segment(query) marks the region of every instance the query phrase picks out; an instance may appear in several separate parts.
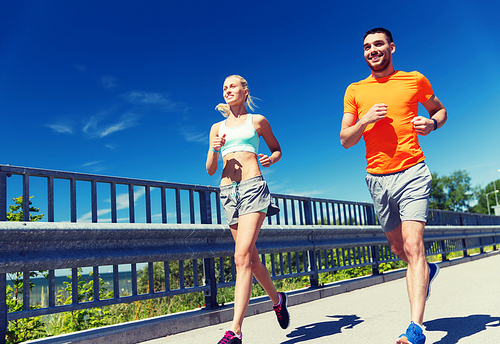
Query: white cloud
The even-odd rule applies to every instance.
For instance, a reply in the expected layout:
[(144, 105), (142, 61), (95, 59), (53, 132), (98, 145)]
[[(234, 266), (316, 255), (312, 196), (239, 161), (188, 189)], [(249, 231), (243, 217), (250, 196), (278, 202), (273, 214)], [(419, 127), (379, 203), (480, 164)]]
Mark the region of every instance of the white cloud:
[[(129, 193), (124, 193), (117, 195), (116, 200), (116, 206), (117, 210), (128, 209), (129, 205)], [(134, 207), (136, 202), (145, 195), (145, 189), (141, 187), (138, 191), (134, 190)], [(93, 213), (89, 212), (82, 215), (76, 222), (91, 222), (92, 218), (92, 214)], [(110, 206), (109, 208), (101, 209), (97, 211), (97, 217), (109, 214), (111, 211)], [(108, 218), (99, 222), (111, 222)], [(109, 199), (104, 202), (108, 203), (112, 203), (110, 199)], [(119, 219), (128, 221), (130, 219), (125, 219)]]
[(129, 103), (136, 105), (148, 106), (159, 107), (163, 110), (168, 111), (177, 111), (181, 110), (184, 111), (184, 104), (180, 102), (177, 103), (172, 101), (166, 96), (160, 93), (154, 92), (131, 91), (125, 95), (125, 97)]
[(74, 68), (81, 72), (85, 71), (87, 68), (86, 66), (82, 65), (74, 65)]
[(206, 143), (208, 142), (208, 138), (207, 133), (198, 133), (194, 132), (190, 129), (185, 127), (179, 129), (180, 134), (182, 135), (187, 142)]
[(95, 116), (92, 116), (87, 123), (83, 128), (83, 132), (85, 133), (89, 133), (92, 129), (97, 127), (98, 122), (99, 122)]
[(165, 97), (159, 93), (149, 92), (145, 92), (131, 91), (127, 96), (128, 101), (133, 104), (139, 104), (154, 105), (158, 104), (165, 105), (169, 105), (173, 103)]
[[(126, 209), (129, 207), (129, 196), (128, 192), (123, 194), (117, 195), (116, 199), (117, 205), (117, 210)], [(139, 199), (143, 197), (145, 193), (145, 188), (141, 188), (137, 191), (134, 190), (134, 204)]]
[[(91, 222), (92, 220), (92, 214), (93, 213), (89, 212), (79, 217), (81, 218), (77, 219), (77, 222)], [(109, 213), (112, 211), (109, 209), (102, 209), (97, 211), (97, 215), (98, 219), (99, 217)]]
[(61, 124), (49, 124), (45, 126), (48, 127), (52, 129), (56, 132), (59, 133), (63, 133), (72, 134), (73, 132), (72, 128), (70, 126)]
[(98, 161), (89, 162), (84, 164), (83, 163), (83, 167), (93, 166), (94, 165), (98, 164), (102, 162), (102, 160)]
[(107, 75), (102, 77), (101, 78), (102, 83), (105, 89), (111, 89), (117, 87), (117, 83), (118, 79), (112, 76)]
[(119, 122), (112, 124), (104, 125), (100, 125), (102, 120), (97, 118), (96, 116), (92, 116), (84, 127), (83, 132), (93, 137), (99, 137), (101, 138), (109, 135), (115, 132), (127, 129), (136, 125), (136, 121), (138, 116), (132, 113), (127, 113), (122, 115)]

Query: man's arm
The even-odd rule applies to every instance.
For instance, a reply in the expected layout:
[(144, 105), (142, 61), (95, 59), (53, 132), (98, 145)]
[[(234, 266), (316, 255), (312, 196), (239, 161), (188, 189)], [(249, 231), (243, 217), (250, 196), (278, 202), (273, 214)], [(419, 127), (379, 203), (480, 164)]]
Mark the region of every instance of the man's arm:
[(367, 113), (358, 121), (356, 122), (357, 116), (351, 113), (344, 113), (341, 126), (340, 137), (342, 146), (347, 149), (357, 144), (361, 138), (363, 133), (365, 129), (369, 124), (377, 122), (380, 120), (384, 119), (387, 112), (387, 105), (382, 103), (373, 105)]
[(415, 130), (418, 135), (426, 136), (432, 131), (434, 130), (434, 118), (437, 123), (437, 129), (443, 126), (447, 120), (447, 112), (445, 108), (438, 98), (434, 94), (430, 99), (421, 104), (425, 107), (429, 114), (430, 118), (420, 116), (416, 117), (412, 120)]

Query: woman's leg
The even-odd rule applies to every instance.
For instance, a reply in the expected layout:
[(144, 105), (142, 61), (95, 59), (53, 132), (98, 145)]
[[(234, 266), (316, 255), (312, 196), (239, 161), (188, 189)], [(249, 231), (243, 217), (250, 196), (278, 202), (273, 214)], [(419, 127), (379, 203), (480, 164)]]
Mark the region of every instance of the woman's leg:
[(254, 276), (260, 285), (261, 285), (268, 295), (273, 303), (275, 305), (279, 303), (279, 298), (278, 293), (271, 279), (269, 271), (266, 266), (261, 263), (257, 249), (256, 250), (256, 246), (252, 251), (252, 271)]
[(235, 291), (234, 314), (231, 330), (238, 335), (241, 331), (242, 323), (247, 309), (251, 294), (252, 284), (252, 261), (254, 259), (255, 244), (262, 224), (266, 215), (260, 212), (256, 212), (239, 216), (238, 220), (238, 224), (230, 226), (233, 237), (235, 241), (235, 251), (234, 258), (237, 271)]

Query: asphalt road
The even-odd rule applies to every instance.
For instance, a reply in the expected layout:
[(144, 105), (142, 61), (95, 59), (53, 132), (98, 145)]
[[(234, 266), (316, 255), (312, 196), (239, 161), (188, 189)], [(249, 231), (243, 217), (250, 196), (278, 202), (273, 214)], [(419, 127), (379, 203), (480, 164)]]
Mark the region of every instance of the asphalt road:
[[(292, 322), (288, 329), (282, 330), (277, 323), (274, 312), (268, 312), (246, 318), (243, 325), (243, 344), (287, 344), (304, 343), (313, 344), (334, 343), (365, 344), (395, 343), (398, 336), (405, 331), (410, 321), (410, 314), (405, 278), (289, 307)], [(500, 343), (500, 253), (490, 257), (443, 268), (433, 284), (431, 297), (427, 303), (424, 323), (427, 340), (425, 344), (467, 344)], [(149, 344), (216, 344), (230, 326), (228, 322), (145, 342)]]

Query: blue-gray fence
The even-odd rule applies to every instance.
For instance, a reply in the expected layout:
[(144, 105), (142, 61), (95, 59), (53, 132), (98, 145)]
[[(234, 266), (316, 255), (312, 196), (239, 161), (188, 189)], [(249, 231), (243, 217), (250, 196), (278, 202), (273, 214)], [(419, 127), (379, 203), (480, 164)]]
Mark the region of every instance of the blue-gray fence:
[[(204, 292), (206, 307), (217, 307), (217, 291), (235, 284), (235, 268), (232, 256), (234, 245), (219, 202), (219, 188), (47, 170), (0, 165), (0, 221), (7, 221), (8, 196), (18, 191), (26, 201), (35, 193), (34, 204), (41, 207), (45, 216), (41, 222), (29, 222), (29, 202), (23, 202), (23, 222), (0, 222), (0, 343), (5, 336), (8, 321), (29, 317), (188, 293)], [(272, 279), (280, 279), (307, 276), (312, 287), (318, 287), (320, 274), (355, 267), (370, 266), (374, 274), (378, 274), (379, 264), (396, 260), (378, 226), (373, 204), (286, 195), (273, 194), (274, 201), (282, 210), (278, 216), (270, 218), (260, 233), (257, 245), (263, 261), (270, 264)], [(500, 217), (478, 214), (447, 212), (431, 210), (425, 234), (426, 254), (447, 257), (448, 253), (460, 251), (467, 256), (469, 249), (477, 248), (482, 252), (486, 246), (496, 250), (500, 239)], [(30, 272), (47, 270), (48, 286), (48, 302), (40, 308), (24, 307), (22, 311), (10, 312), (7, 306), (7, 281), (11, 273), (20, 272), (25, 286), (30, 283)], [(58, 269), (71, 269), (72, 296), (70, 305), (57, 304), (55, 278)], [(94, 273), (94, 300), (78, 301), (78, 268), (87, 267)], [(113, 266), (112, 298), (100, 299), (98, 289), (101, 266)], [(130, 295), (120, 294), (119, 270), (124, 266), (130, 271), (132, 290)], [(138, 266), (145, 262), (149, 280), (149, 291), (141, 293), (137, 287)], [(163, 285), (154, 287), (153, 262), (161, 262), (164, 267)], [(32, 305), (29, 288), (24, 288), (22, 293), (23, 305)], [(173, 263), (178, 274), (171, 275)]]

